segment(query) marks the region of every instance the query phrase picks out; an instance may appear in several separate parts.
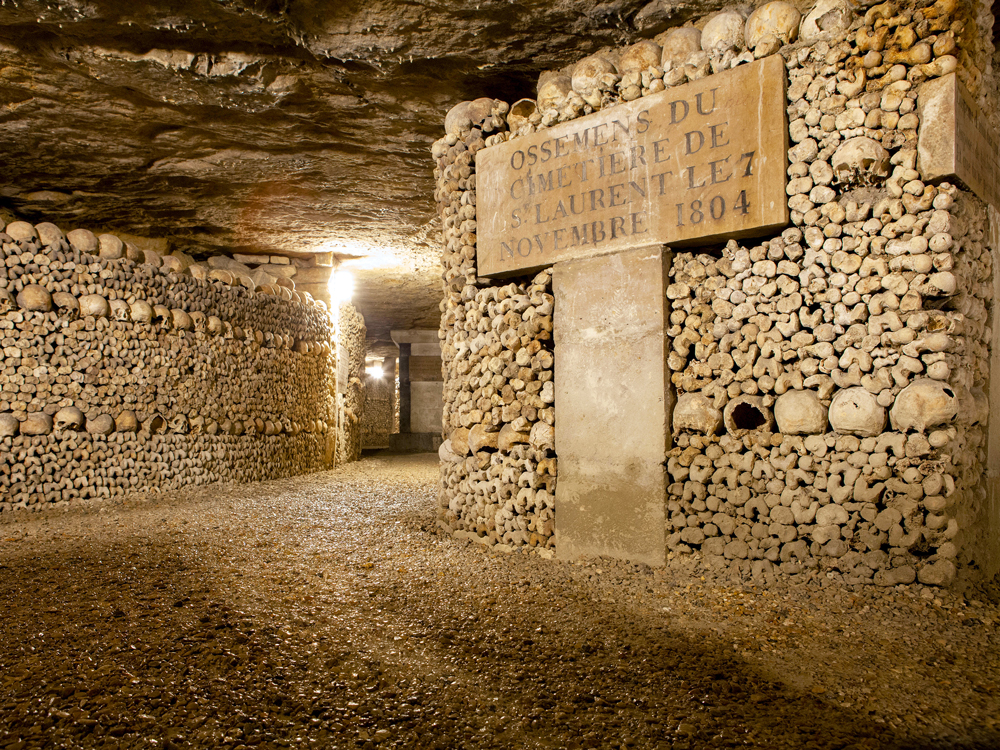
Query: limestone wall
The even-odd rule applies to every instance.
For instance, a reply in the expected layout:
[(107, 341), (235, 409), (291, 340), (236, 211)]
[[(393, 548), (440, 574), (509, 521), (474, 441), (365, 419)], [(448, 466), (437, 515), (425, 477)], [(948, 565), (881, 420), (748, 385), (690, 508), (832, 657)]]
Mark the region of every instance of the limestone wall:
[[(507, 104), (485, 98), (455, 106), (446, 119), (447, 136), (434, 146), (446, 248), (442, 333), (448, 365), (442, 500), (449, 525), (483, 536), (493, 530), (498, 508), (511, 512), (506, 486), (488, 472), (508, 454), (480, 449), (483, 429), (512, 428), (513, 422), (477, 406), (494, 397), (482, 373), (498, 356), (501, 370), (513, 336), (488, 338), (500, 314), (487, 310), (496, 286), (475, 276), (475, 150), (653, 93), (778, 53), (787, 68), (789, 226), (772, 236), (675, 253), (668, 292), (671, 381), (677, 399), (672, 428), (675, 447), (668, 453), (667, 532), (670, 558), (693, 556), (709, 566), (748, 576), (819, 572), (851, 582), (951, 584), (957, 574), (992, 575), (998, 558), (984, 485), (994, 258), (985, 205), (963, 186), (924, 181), (918, 165), (919, 93), (924, 83), (954, 71), (988, 113), (994, 110), (990, 36), (980, 6), (949, 1), (863, 5), (824, 0), (802, 13), (787, 2), (762, 5), (750, 14), (728, 9), (623, 49), (609, 49), (540, 78), (536, 99)], [(527, 280), (509, 286), (508, 297), (530, 293)]]
[(330, 465), (335, 411), (335, 374), (331, 326), (326, 308), (289, 291), (283, 296), (211, 279), (197, 279), (184, 271), (180, 258), (144, 256), (137, 264), (117, 237), (76, 230), (65, 237), (55, 225), (12, 222), (0, 235), (0, 510), (46, 507), (83, 499), (115, 497), (130, 491), (162, 490), (217, 481), (255, 481), (317, 470)]

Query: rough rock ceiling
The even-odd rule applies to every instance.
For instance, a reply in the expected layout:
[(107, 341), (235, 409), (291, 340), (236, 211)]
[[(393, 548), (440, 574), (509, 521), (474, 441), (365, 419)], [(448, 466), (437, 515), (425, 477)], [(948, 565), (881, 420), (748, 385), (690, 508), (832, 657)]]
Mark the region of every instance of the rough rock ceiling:
[(367, 319), (371, 339), (387, 343), (390, 328), (437, 327), (439, 290), (438, 244), (429, 149), (451, 104), (486, 94), (510, 100), (533, 95), (538, 71), (566, 64), (601, 46), (631, 41), (637, 25), (653, 31), (708, 3), (629, 0), (330, 0), (176, 0), (165, 2), (110, 0), (0, 0), (0, 201), (26, 218), (170, 239), (173, 247), (200, 255), (222, 252), (290, 254), (333, 251), (355, 269), (358, 285), (355, 301)]

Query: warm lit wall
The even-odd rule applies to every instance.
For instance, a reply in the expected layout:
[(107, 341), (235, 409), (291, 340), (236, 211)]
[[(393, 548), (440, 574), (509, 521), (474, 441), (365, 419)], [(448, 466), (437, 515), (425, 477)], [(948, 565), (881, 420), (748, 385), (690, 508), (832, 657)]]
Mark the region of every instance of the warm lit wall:
[[(518, 361), (532, 374), (514, 397), (540, 376), (551, 377), (549, 274), (504, 284), (483, 281), (476, 273), (475, 151), (626, 101), (648, 96), (777, 53), (787, 67), (789, 227), (761, 239), (690, 249), (673, 257), (668, 296), (671, 385), (677, 400), (668, 455), (667, 532), (669, 557), (764, 580), (778, 572), (830, 575), (849, 582), (950, 584), (958, 574), (975, 577), (994, 573), (998, 564), (996, 504), (986, 494), (986, 425), (994, 270), (986, 207), (970, 190), (923, 180), (916, 149), (921, 118), (917, 98), (923, 83), (955, 71), (987, 113), (995, 112), (988, 12), (951, 2), (861, 7), (825, 0), (803, 15), (787, 3), (767, 3), (748, 20), (735, 10), (711, 15), (625, 49), (608, 50), (540, 78), (537, 100), (464, 102), (449, 112), (445, 137), (434, 146), (439, 205), (444, 223), (445, 295), (442, 322), (445, 368), (445, 428), (451, 439), (442, 451), (442, 515), (449, 526), (486, 540), (523, 543), (530, 535), (509, 533), (512, 527), (536, 529), (542, 510), (549, 534), (555, 507), (546, 494), (539, 504), (535, 488), (553, 489), (555, 458), (529, 444), (531, 421), (506, 410)], [(540, 424), (554, 424), (551, 402), (529, 411)], [(514, 430), (524, 438), (504, 444)]]
[(82, 499), (118, 496), (130, 491), (164, 490), (216, 481), (250, 482), (318, 470), (331, 465), (335, 417), (332, 329), (325, 306), (252, 291), (217, 280), (198, 280), (151, 253), (140, 264), (128, 259), (118, 238), (76, 230), (67, 237), (54, 225), (13, 222), (0, 235), (0, 327), (3, 331), (0, 375), (0, 509), (41, 508)]

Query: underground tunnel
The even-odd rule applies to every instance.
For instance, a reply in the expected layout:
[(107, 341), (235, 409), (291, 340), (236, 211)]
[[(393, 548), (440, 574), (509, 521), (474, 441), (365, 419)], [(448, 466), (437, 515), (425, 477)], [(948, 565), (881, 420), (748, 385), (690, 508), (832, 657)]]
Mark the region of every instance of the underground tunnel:
[(994, 8), (965, 0), (800, 0), (728, 4), (711, 0), (556, 0), (122, 3), (118, 0), (10, 0), (0, 5), (0, 573), (0, 748), (1000, 748), (1000, 439), (991, 419), (999, 401), (995, 252), (1000, 251), (1000, 144)]

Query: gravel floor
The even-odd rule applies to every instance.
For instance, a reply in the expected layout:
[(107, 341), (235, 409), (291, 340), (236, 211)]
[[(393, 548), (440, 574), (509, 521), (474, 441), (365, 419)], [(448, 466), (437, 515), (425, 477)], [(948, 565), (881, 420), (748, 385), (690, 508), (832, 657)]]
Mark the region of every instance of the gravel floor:
[(433, 515), (437, 470), (435, 456), (367, 459), (335, 471), (257, 485), (212, 487), (114, 505), (0, 518), (0, 748), (111, 747), (726, 748), (1000, 748), (1000, 608), (913, 585), (892, 590), (852, 589), (825, 579), (761, 587), (707, 580), (684, 570), (656, 571), (606, 560), (574, 565), (520, 553), (504, 554), (439, 534)]

